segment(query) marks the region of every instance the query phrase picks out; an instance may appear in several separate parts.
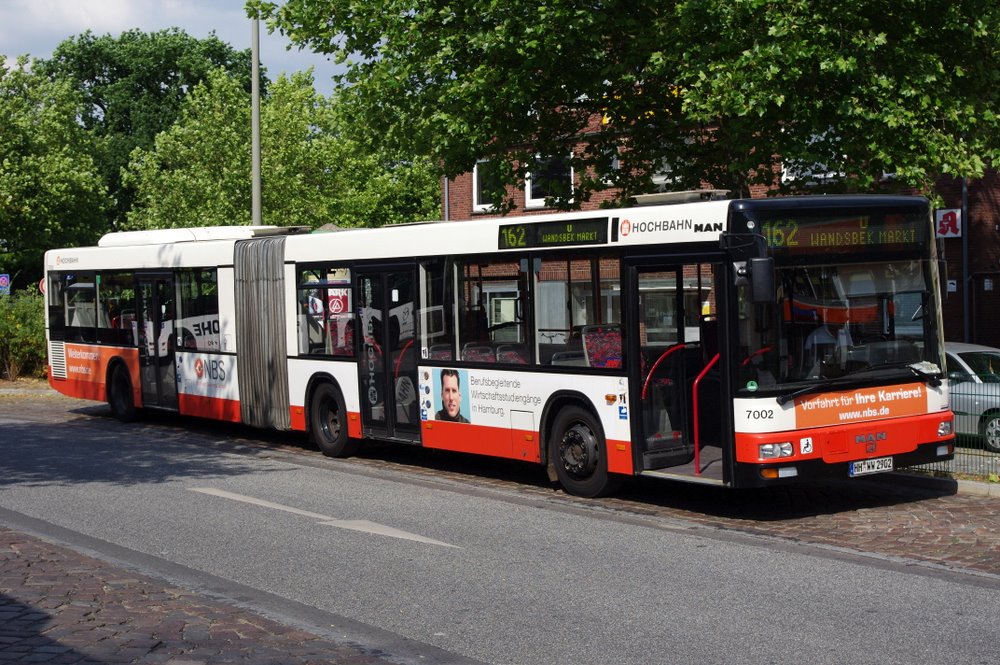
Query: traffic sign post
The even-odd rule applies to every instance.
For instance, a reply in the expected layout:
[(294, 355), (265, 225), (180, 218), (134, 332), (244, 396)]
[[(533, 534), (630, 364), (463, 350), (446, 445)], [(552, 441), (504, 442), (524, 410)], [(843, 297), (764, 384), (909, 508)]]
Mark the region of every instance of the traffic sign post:
[(9, 295), (11, 283), (9, 274), (0, 274), (0, 295)]

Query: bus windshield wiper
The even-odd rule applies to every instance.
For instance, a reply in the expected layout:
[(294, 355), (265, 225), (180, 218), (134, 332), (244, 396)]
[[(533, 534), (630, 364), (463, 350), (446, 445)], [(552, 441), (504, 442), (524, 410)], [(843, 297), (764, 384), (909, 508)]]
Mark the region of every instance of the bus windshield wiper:
[(827, 388), (831, 384), (825, 383), (820, 384), (816, 384), (804, 387), (789, 393), (779, 395), (776, 400), (778, 404), (782, 406), (800, 396), (813, 392), (818, 392)]
[(914, 375), (932, 387), (937, 387), (941, 385), (940, 370), (936, 365), (927, 361), (922, 361), (914, 363), (899, 362), (873, 366), (858, 369), (824, 383), (810, 385), (777, 397), (777, 404), (783, 405), (801, 396), (814, 392), (819, 392), (825, 389), (840, 387), (845, 378), (873, 371), (887, 369), (903, 369), (908, 370)]
[(843, 376), (851, 376), (874, 371), (892, 369), (905, 369), (932, 387), (941, 386), (940, 369), (937, 365), (928, 361), (920, 361), (918, 362), (899, 362), (876, 365), (854, 370)]

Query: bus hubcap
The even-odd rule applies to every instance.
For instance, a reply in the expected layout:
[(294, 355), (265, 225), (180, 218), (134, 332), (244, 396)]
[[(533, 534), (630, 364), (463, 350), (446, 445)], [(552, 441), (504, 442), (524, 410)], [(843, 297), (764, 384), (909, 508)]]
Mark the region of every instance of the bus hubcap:
[(581, 424), (577, 424), (570, 428), (564, 435), (560, 443), (560, 455), (564, 469), (573, 476), (582, 478), (589, 477), (597, 466), (597, 443), (596, 438), (590, 430)]

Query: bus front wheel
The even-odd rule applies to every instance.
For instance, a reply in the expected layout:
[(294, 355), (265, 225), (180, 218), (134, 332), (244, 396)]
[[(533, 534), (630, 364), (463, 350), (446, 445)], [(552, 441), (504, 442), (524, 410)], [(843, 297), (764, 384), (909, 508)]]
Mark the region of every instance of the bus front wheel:
[(356, 451), (357, 442), (350, 439), (348, 432), (346, 407), (340, 391), (330, 383), (322, 383), (314, 390), (310, 403), (309, 415), (310, 421), (310, 430), (313, 440), (324, 455), (331, 457), (344, 457), (352, 455)]
[(134, 395), (131, 381), (128, 371), (124, 365), (119, 364), (113, 369), (108, 386), (108, 402), (114, 417), (123, 422), (131, 422), (136, 420), (138, 412), (134, 402)]
[(622, 478), (608, 472), (606, 443), (600, 425), (588, 411), (576, 406), (570, 406), (561, 410), (555, 420), (549, 446), (549, 458), (555, 469), (559, 482), (568, 493), (585, 497), (596, 497), (610, 494), (620, 487)]

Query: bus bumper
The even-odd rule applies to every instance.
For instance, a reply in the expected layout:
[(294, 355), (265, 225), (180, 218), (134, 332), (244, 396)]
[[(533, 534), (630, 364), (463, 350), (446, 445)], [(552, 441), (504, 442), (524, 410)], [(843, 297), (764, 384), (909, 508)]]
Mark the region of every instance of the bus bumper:
[(954, 458), (955, 437), (921, 444), (914, 451), (891, 455), (891, 468), (885, 468), (887, 464), (869, 466), (868, 468), (856, 469), (854, 464), (863, 460), (832, 463), (819, 459), (801, 460), (784, 462), (736, 463), (733, 486), (738, 487), (762, 487), (787, 484), (793, 484), (819, 478), (827, 478), (856, 479), (877, 476), (884, 472), (930, 463), (948, 461)]

